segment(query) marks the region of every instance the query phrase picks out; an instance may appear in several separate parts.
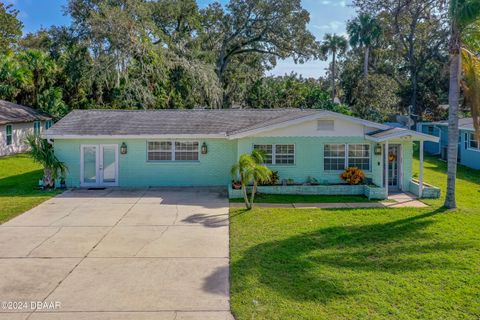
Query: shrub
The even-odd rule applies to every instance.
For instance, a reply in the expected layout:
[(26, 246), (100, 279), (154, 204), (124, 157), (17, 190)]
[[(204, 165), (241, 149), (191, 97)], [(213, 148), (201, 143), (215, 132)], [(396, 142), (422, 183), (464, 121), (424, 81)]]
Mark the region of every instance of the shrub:
[(361, 183), (362, 183), (365, 178), (365, 176), (364, 172), (356, 167), (350, 167), (345, 170), (341, 175), (342, 180), (351, 185), (357, 185)]

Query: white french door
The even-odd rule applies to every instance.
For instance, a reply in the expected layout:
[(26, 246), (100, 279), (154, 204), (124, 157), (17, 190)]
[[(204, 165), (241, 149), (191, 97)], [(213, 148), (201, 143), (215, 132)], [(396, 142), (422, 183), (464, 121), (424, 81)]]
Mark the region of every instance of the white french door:
[(102, 144), (100, 145), (81, 145), (81, 157), (80, 162), (81, 186), (89, 187), (118, 186), (118, 145), (112, 144)]

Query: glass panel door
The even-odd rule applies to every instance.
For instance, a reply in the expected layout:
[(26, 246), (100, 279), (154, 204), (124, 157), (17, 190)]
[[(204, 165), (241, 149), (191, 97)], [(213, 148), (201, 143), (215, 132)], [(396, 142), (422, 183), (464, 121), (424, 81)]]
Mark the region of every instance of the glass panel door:
[(102, 177), (102, 182), (105, 184), (115, 184), (117, 179), (117, 169), (116, 171), (117, 163), (117, 145), (101, 145), (102, 153), (102, 160), (100, 170)]
[(83, 183), (88, 184), (97, 184), (97, 146), (83, 146), (82, 150), (83, 154)]
[(399, 168), (400, 164), (399, 157), (399, 146), (397, 145), (391, 145), (393, 146), (389, 146), (388, 161), (389, 165), (388, 167), (389, 173), (388, 171), (389, 179), (389, 187), (393, 187), (393, 189), (398, 188), (399, 186)]

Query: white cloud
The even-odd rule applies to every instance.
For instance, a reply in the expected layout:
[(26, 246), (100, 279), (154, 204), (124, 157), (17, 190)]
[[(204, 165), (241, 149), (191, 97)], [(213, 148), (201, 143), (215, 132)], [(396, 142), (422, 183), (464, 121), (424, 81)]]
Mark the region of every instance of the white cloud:
[(314, 28), (324, 31), (328, 30), (335, 31), (340, 30), (338, 29), (344, 28), (345, 24), (345, 22), (334, 20), (335, 21), (331, 21), (326, 24), (322, 25), (313, 25)]

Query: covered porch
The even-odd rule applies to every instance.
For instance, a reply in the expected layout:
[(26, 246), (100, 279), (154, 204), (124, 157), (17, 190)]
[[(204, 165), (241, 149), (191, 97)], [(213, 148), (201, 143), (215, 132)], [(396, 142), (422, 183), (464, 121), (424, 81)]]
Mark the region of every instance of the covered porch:
[[(366, 139), (377, 143), (376, 149), (381, 153), (381, 162), (382, 184), (381, 186), (384, 190), (386, 199), (389, 195), (401, 192), (408, 192), (413, 194), (419, 198), (438, 198), (440, 195), (440, 189), (424, 182), (424, 141), (438, 142), (439, 138), (425, 134), (401, 128), (390, 128), (390, 129), (373, 132), (366, 135)], [(412, 143), (419, 142), (419, 174), (418, 179), (411, 178), (411, 174), (413, 163), (404, 161), (404, 156), (406, 152), (413, 152)], [(409, 170), (409, 174), (405, 173)]]

